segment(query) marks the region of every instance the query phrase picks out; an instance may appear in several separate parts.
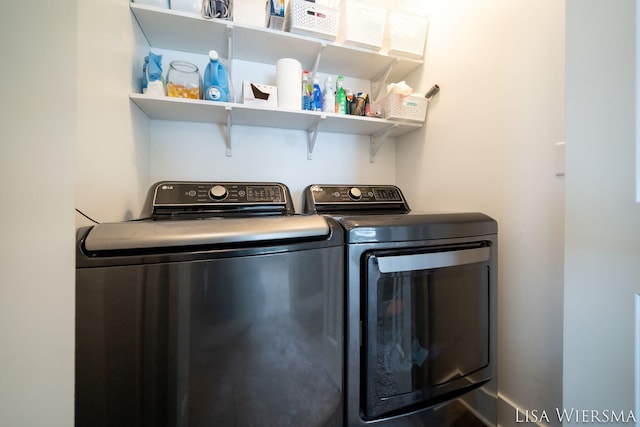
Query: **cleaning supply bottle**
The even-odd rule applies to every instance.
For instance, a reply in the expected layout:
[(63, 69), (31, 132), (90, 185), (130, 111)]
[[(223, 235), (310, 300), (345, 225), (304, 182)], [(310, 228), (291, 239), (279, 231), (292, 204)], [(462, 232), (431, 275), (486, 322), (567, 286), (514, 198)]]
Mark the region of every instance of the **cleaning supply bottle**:
[(225, 67), (220, 60), (217, 51), (211, 50), (209, 54), (210, 61), (205, 70), (204, 77), (204, 97), (206, 100), (217, 101), (229, 101), (230, 93), (230, 82), (228, 73)]
[(312, 109), (315, 111), (323, 111), (323, 100), (322, 91), (319, 82), (319, 77), (315, 73), (313, 81), (313, 87), (312, 96), (313, 100), (312, 105)]
[(312, 109), (311, 105), (312, 101), (312, 95), (311, 91), (309, 87), (309, 72), (305, 69), (302, 74), (302, 104), (301, 106), (303, 110), (310, 110)]
[(334, 91), (331, 77), (327, 77), (324, 86), (323, 99), (322, 112), (331, 112), (335, 113), (336, 107)]
[(164, 83), (162, 75), (162, 56), (149, 51), (149, 55), (144, 57), (142, 88), (143, 93), (153, 96), (164, 96), (165, 92)]
[(336, 113), (341, 114), (348, 114), (347, 105), (347, 100), (345, 91), (343, 85), (344, 78), (341, 74), (337, 79), (336, 86)]

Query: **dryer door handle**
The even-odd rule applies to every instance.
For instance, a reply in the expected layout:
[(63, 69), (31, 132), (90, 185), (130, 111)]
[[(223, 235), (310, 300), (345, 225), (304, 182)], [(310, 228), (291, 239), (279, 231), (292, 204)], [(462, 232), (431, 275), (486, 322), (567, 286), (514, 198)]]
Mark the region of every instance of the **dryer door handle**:
[(490, 256), (490, 247), (480, 247), (482, 248), (465, 249), (461, 250), (437, 252), (403, 255), (391, 256), (382, 256), (377, 258), (378, 263), (378, 267), (381, 273), (389, 273), (415, 271), (457, 266), (488, 261)]

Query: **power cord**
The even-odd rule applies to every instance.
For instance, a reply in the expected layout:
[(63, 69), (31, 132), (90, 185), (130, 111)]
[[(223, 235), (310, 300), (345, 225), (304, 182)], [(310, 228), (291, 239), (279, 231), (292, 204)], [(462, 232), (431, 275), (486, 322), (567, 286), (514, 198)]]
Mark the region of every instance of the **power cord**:
[(202, 7), (202, 14), (203, 18), (208, 19), (216, 18), (223, 19), (232, 20), (232, 4), (233, 0), (203, 0)]
[(75, 211), (90, 221), (96, 224), (99, 224), (99, 222), (90, 217), (83, 212), (76, 208), (75, 207)]

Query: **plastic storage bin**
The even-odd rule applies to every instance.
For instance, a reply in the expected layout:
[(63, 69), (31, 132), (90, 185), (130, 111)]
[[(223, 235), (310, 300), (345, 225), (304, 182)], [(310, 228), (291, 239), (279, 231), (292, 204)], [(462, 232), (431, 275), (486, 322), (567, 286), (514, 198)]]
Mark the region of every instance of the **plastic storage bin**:
[(415, 58), (422, 58), (424, 54), (426, 40), (429, 22), (427, 17), (412, 15), (408, 13), (399, 11), (390, 11), (388, 15), (388, 32), (389, 53), (407, 56)]
[(336, 40), (339, 20), (339, 10), (304, 0), (290, 0), (287, 6), (283, 30), (298, 34), (306, 35), (332, 41)]
[(342, 0), (342, 4), (340, 28), (339, 32), (341, 40), (346, 44), (378, 50), (382, 47), (387, 13), (387, 9), (383, 7), (378, 6), (358, 0)]
[(387, 95), (383, 98), (373, 104), (373, 111), (384, 110), (384, 118), (390, 120), (396, 120), (416, 122), (424, 122), (426, 118), (428, 100), (422, 96), (418, 95), (412, 95), (406, 96), (392, 93)]

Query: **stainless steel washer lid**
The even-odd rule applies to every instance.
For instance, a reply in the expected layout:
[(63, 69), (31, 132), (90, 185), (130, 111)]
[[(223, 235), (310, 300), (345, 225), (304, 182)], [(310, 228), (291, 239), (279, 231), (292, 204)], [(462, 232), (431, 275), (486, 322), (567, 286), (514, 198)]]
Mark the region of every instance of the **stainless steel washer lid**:
[(85, 249), (90, 252), (174, 247), (276, 241), (327, 236), (330, 230), (325, 218), (316, 215), (310, 216), (259, 217), (243, 218), (216, 218), (193, 220), (167, 221), (136, 221), (100, 224), (93, 227), (88, 234), (84, 243)]

